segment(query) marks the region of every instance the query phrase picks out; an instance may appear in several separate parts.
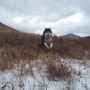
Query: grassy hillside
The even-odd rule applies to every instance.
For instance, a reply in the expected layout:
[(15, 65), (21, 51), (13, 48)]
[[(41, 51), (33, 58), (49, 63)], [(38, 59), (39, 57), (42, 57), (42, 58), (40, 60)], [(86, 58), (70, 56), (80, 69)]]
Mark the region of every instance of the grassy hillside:
[[(34, 64), (38, 61), (36, 60), (40, 60), (38, 64), (36, 66), (38, 65), (39, 69), (43, 67), (44, 64), (46, 67), (46, 73), (48, 73), (48, 79), (52, 80), (53, 79), (56, 77), (59, 78), (71, 77), (70, 75), (70, 71), (68, 71), (68, 68), (64, 65), (60, 63), (60, 58), (68, 58), (77, 59), (81, 59), (85, 60), (86, 59), (90, 59), (90, 39), (88, 38), (82, 38), (74, 39), (61, 37), (53, 36), (53, 41), (54, 45), (52, 49), (50, 50), (45, 49), (47, 48), (41, 48), (41, 44), (40, 46), (41, 40), (41, 35), (31, 34), (19, 32), (20, 31), (14, 30), (14, 29), (2, 24), (0, 24), (0, 70), (3, 71), (7, 69), (11, 69), (13, 68), (15, 64), (19, 64), (20, 62), (25, 62), (23, 63), (21, 63), (22, 66), (21, 75), (23, 71), (23, 67), (25, 67), (25, 63), (26, 62), (30, 64), (30, 71), (28, 71), (28, 73), (30, 72), (31, 74), (32, 70), (32, 63), (34, 60)], [(57, 68), (56, 64), (57, 62), (59, 66)], [(5, 31), (6, 30), (8, 31)]]
[(40, 44), (41, 40), (41, 36), (39, 35), (34, 34), (30, 34), (19, 32), (3, 24), (0, 24), (0, 56), (1, 58), (5, 58), (9, 59), (7, 58), (22, 59), (31, 59), (31, 60), (39, 58), (39, 56), (41, 56), (47, 53), (49, 53), (46, 55), (50, 54), (51, 58), (53, 55), (53, 59), (55, 56), (59, 56), (65, 58), (74, 58), (81, 59), (87, 57), (85, 58), (90, 58), (90, 39), (86, 38), (73, 39), (60, 37), (54, 36), (53, 39), (54, 46), (53, 47), (51, 50), (48, 50), (44, 48), (45, 49), (41, 49)]
[(17, 30), (10, 27), (0, 22), (0, 33), (11, 32), (15, 31), (13, 32), (20, 32), (18, 31)]

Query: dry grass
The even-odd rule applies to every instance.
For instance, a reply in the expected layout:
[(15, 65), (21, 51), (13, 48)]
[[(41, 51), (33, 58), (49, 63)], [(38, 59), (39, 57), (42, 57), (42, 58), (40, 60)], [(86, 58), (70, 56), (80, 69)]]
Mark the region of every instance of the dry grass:
[[(14, 32), (4, 32), (6, 33), (0, 32), (0, 63), (1, 61), (0, 65), (0, 69), (3, 70), (7, 68), (9, 68), (13, 66), (13, 64), (14, 64), (19, 61), (25, 59), (23, 60), (28, 60), (32, 61), (33, 60), (42, 59), (42, 60), (44, 64), (46, 59), (50, 59), (53, 58), (54, 60), (60, 57), (66, 58), (70, 58), (81, 59), (86, 58), (90, 59), (90, 39), (85, 38), (75, 39), (65, 38), (54, 36), (53, 39), (54, 45), (52, 49), (51, 50), (47, 50), (46, 48), (41, 49), (40, 45), (41, 39), (41, 35), (30, 34), (17, 32), (15, 31), (16, 32), (12, 31)], [(86, 56), (85, 50), (86, 51), (88, 52)], [(52, 62), (50, 62), (51, 64), (52, 66)], [(58, 70), (60, 69), (62, 68), (58, 68)], [(53, 66), (52, 67), (53, 69)]]
[[(19, 59), (23, 58), (28, 59), (26, 58), (34, 59), (38, 57), (40, 55), (38, 54), (44, 53), (42, 54), (47, 53), (48, 53), (55, 56), (57, 54), (61, 56), (61, 57), (70, 58), (82, 59), (85, 55), (85, 51), (87, 51), (90, 52), (89, 49), (90, 51), (90, 47), (89, 44), (90, 46), (89, 42), (90, 44), (90, 39), (87, 39), (83, 38), (77, 39), (63, 38), (55, 36), (53, 38), (54, 45), (52, 49), (50, 50), (45, 49), (41, 49), (40, 45), (41, 37), (40, 35), (30, 34), (22, 33), (12, 32), (9, 32), (5, 33), (0, 33), (0, 46), (1, 50), (3, 48), (5, 48), (4, 52), (4, 56), (6, 54), (8, 54), (8, 58), (10, 53), (11, 55), (11, 57), (16, 58), (21, 58)], [(89, 58), (90, 56), (88, 53), (87, 57)]]
[(59, 61), (57, 60), (53, 60), (53, 59), (49, 61), (46, 63), (46, 72), (49, 80), (57, 80), (64, 79), (70, 77), (71, 74), (69, 70), (67, 69), (69, 68), (64, 65), (60, 63), (60, 59)]

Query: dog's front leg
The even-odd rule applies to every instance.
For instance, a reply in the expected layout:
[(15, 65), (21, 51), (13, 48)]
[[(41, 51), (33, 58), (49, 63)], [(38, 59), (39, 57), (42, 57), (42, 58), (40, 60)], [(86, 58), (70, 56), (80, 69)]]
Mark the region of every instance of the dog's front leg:
[(47, 43), (45, 41), (44, 45), (47, 46), (45, 47), (49, 49), (49, 47)]
[(53, 43), (51, 41), (50, 48), (54, 47), (53, 46)]

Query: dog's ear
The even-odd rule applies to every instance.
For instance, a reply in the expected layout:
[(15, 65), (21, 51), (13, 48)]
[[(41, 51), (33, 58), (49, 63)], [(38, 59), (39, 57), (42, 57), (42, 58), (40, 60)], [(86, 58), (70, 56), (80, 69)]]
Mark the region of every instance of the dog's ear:
[(51, 28), (48, 28), (48, 30), (51, 34), (52, 33)]
[(51, 29), (50, 27), (50, 30), (52, 33)]
[(46, 27), (43, 33), (43, 37), (46, 31)]
[(47, 28), (45, 27), (44, 34), (47, 30)]

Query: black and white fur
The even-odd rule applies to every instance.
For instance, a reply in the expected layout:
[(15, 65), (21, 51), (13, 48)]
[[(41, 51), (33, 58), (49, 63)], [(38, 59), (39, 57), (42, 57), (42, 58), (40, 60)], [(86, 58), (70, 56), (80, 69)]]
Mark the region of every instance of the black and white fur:
[(52, 48), (53, 47), (52, 34), (51, 28), (45, 28), (44, 33), (43, 31), (42, 41), (41, 41), (43, 46), (44, 46), (48, 49)]

